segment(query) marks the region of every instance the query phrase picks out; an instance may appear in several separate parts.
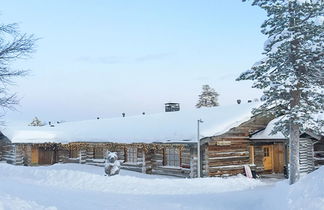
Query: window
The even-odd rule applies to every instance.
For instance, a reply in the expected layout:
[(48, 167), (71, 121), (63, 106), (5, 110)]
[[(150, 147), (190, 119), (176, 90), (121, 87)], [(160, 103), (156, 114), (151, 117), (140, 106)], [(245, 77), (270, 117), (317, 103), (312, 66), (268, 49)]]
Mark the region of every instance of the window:
[(179, 149), (175, 148), (166, 148), (165, 151), (165, 165), (175, 167), (180, 167), (180, 156)]
[(79, 158), (80, 154), (80, 151), (76, 150), (70, 150), (70, 153), (69, 158)]
[(181, 154), (181, 167), (184, 168), (190, 168), (190, 159), (191, 159), (190, 155), (190, 151), (182, 151)]
[(269, 148), (268, 147), (264, 147), (264, 157), (269, 157)]
[(127, 156), (126, 161), (129, 162), (133, 163), (137, 163), (137, 148), (133, 147), (129, 147), (131, 148), (127, 148)]
[(103, 159), (104, 157), (104, 155), (103, 148), (95, 148), (94, 151), (94, 159)]

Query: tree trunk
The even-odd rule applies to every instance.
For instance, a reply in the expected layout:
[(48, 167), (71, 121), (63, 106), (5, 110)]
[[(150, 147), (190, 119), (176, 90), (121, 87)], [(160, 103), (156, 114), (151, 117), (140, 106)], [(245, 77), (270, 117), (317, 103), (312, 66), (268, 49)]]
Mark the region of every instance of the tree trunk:
[(299, 179), (299, 135), (299, 125), (293, 122), (291, 122), (290, 125), (290, 131), (289, 146), (290, 156), (289, 179), (289, 183), (290, 185), (296, 183)]

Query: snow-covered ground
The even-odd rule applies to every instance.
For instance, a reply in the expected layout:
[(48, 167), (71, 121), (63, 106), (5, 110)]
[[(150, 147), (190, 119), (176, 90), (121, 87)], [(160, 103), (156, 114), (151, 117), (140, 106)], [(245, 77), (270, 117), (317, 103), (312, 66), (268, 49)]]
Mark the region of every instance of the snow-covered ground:
[(183, 179), (164, 176), (149, 175), (122, 170), (120, 175), (109, 177), (104, 175), (103, 168), (92, 166), (76, 164), (57, 164), (52, 166), (30, 167), (16, 166), (0, 163), (0, 209), (132, 209), (221, 209), (324, 209), (324, 167), (305, 177), (298, 183), (290, 187), (285, 180), (275, 184), (247, 178), (243, 176), (239, 176), (227, 178), (217, 178)]

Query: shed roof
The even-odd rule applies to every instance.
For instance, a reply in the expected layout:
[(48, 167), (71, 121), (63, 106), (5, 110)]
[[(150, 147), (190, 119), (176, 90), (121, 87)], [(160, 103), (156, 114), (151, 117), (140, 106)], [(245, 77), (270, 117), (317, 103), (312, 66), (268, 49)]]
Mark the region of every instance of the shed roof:
[[(279, 132), (278, 132), (275, 134), (271, 134), (276, 122), (280, 121), (284, 116), (281, 116), (270, 121), (266, 127), (266, 128), (252, 135), (250, 139), (255, 140), (266, 140), (284, 139), (288, 139), (283, 133)], [(316, 119), (320, 120), (324, 120), (324, 115), (323, 113), (319, 113), (319, 114), (312, 116)], [(323, 136), (324, 134), (324, 127), (323, 127), (319, 129), (319, 133), (323, 134), (320, 136)], [(309, 125), (303, 125), (309, 130), (311, 130), (311, 126)], [(307, 132), (306, 132), (307, 133), (313, 135), (311, 136), (315, 135)]]
[(286, 137), (280, 132), (275, 133), (277, 134), (271, 134), (272, 131), (275, 125), (275, 123), (279, 121), (282, 117), (278, 117), (270, 121), (266, 127), (266, 128), (258, 132), (257, 132), (250, 137), (250, 139), (254, 140), (267, 139), (271, 140), (278, 139), (286, 139)]

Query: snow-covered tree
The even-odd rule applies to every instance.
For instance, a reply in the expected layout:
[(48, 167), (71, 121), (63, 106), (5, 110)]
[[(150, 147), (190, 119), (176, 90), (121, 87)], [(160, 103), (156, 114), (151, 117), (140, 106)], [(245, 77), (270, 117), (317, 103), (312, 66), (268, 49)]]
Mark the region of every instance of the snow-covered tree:
[(264, 95), (264, 102), (262, 106), (254, 111), (256, 114), (285, 115), (282, 121), (278, 121), (272, 133), (283, 131), (289, 137), (290, 159), (290, 168), (289, 172), (290, 184), (295, 183), (299, 178), (299, 139), (300, 133), (310, 129), (314, 132), (321, 130), (319, 127), (323, 126), (323, 121), (318, 120), (315, 116), (319, 116), (319, 113), (324, 110), (324, 73), (323, 69), (324, 65), (324, 29), (323, 25), (324, 15), (324, 11), (323, 0), (253, 0), (252, 4), (260, 7), (267, 12), (267, 18), (261, 27), (263, 32), (268, 38), (264, 46), (264, 52), (265, 58), (258, 62), (249, 70), (240, 75), (239, 80), (254, 80), (253, 88), (263, 89)]
[(40, 121), (36, 116), (31, 123), (30, 122), (29, 126), (44, 126), (45, 124)]
[(219, 94), (212, 88), (208, 85), (203, 85), (202, 88), (202, 94), (199, 95), (199, 100), (197, 104), (196, 105), (197, 108), (206, 107), (212, 107), (219, 106), (218, 99)]

